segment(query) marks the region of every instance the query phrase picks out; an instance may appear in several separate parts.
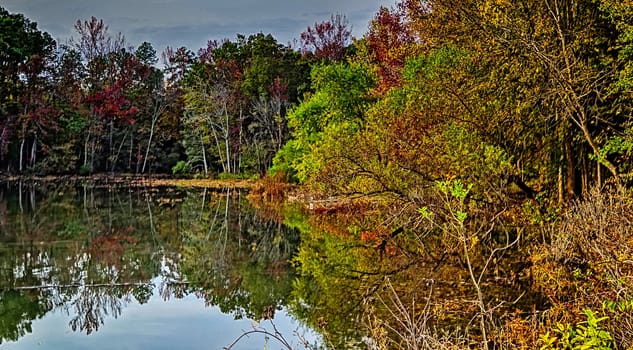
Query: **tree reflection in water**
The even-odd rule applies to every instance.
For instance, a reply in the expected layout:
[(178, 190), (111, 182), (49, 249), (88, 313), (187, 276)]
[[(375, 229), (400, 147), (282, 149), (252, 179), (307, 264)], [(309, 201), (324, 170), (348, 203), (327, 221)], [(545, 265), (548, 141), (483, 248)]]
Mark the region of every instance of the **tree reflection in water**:
[(246, 317), (258, 318), (266, 307), (281, 308), (290, 294), (293, 277), (286, 264), (296, 249), (299, 238), (297, 232), (289, 230), (279, 221), (262, 218), (248, 203), (240, 191), (230, 189), (187, 191), (170, 188), (124, 188), (102, 187), (85, 184), (73, 187), (51, 184), (5, 184), (0, 190), (0, 342), (17, 340), (32, 331), (32, 321), (55, 311), (62, 311), (70, 318), (69, 326), (73, 331), (89, 334), (96, 333), (103, 324), (121, 316), (129, 305), (146, 303), (155, 293), (166, 300), (193, 294), (237, 318)]
[(74, 332), (78, 330), (90, 334), (94, 331), (98, 331), (100, 325), (104, 324), (106, 317), (111, 317), (116, 318), (120, 316), (124, 305), (130, 301), (129, 292), (123, 291), (116, 287), (105, 287), (99, 288), (81, 287), (73, 300), (64, 306), (67, 313), (76, 315), (71, 320), (69, 324)]
[(281, 222), (262, 218), (254, 213), (252, 208), (246, 208), (240, 193), (228, 190), (211, 197), (209, 204), (211, 210), (201, 211), (199, 216), (194, 210), (183, 211), (197, 217), (197, 225), (182, 231), (184, 245), (181, 269), (191, 284), (189, 289), (205, 300), (208, 305), (219, 306), (222, 312), (232, 314), (237, 318), (258, 318), (265, 308), (272, 306), (278, 310), (284, 305), (292, 287), (293, 276), (279, 266), (285, 267), (295, 250), (299, 240), (298, 232), (286, 228)]
[(4, 290), (0, 292), (0, 345), (6, 340), (11, 341), (16, 341), (21, 337), (32, 331), (32, 321), (43, 316), (52, 309), (52, 308), (46, 297), (37, 292), (32, 291), (27, 293), (14, 290)]

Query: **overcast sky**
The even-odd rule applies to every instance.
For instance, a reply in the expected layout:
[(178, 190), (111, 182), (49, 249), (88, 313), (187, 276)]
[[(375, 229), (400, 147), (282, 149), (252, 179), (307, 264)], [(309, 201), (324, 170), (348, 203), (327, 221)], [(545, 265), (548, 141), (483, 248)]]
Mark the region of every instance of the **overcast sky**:
[(237, 34), (270, 33), (283, 45), (296, 38), (309, 26), (327, 19), (334, 13), (340, 13), (346, 15), (352, 27), (354, 37), (361, 37), (367, 30), (369, 21), (381, 6), (392, 7), (396, 0), (217, 0), (0, 0), (0, 5), (12, 13), (20, 13), (38, 24), (38, 28), (51, 34), (59, 42), (64, 43), (72, 36), (76, 36), (73, 26), (77, 19), (88, 19), (93, 16), (104, 20), (113, 34), (120, 32), (125, 36), (129, 45), (137, 46), (144, 41), (149, 41), (160, 53), (166, 46), (179, 47), (184, 46), (194, 51), (205, 46), (207, 41), (211, 39), (220, 40), (226, 38), (234, 40)]

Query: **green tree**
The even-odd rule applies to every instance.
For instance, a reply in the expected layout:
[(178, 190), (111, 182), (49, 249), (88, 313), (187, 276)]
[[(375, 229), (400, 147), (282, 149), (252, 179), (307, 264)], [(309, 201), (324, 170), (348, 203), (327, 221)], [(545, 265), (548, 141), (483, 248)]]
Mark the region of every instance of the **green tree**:
[[(2, 76), (0, 83), (0, 116), (3, 122), (0, 128), (0, 165), (17, 166), (21, 172), (23, 168), (23, 157), (18, 156), (23, 153), (27, 138), (31, 141), (31, 152), (36, 152), (37, 141), (34, 135), (37, 122), (31, 122), (34, 118), (39, 119), (43, 123), (51, 123), (46, 114), (40, 113), (36, 116), (40, 104), (45, 109), (44, 91), (34, 91), (42, 81), (47, 59), (55, 47), (55, 43), (48, 33), (38, 30), (36, 23), (32, 22), (20, 14), (12, 14), (0, 7), (0, 72)], [(36, 160), (31, 156), (30, 166)], [(17, 163), (10, 161), (18, 159)], [(16, 147), (17, 142), (20, 146)]]
[(199, 50), (199, 58), (185, 79), (186, 91), (185, 103), (187, 112), (185, 120), (189, 126), (202, 127), (198, 129), (189, 127), (185, 131), (190, 162), (201, 162), (205, 171), (214, 170), (230, 173), (248, 172), (263, 173), (270, 165), (274, 153), (278, 151), (288, 138), (288, 132), (285, 115), (289, 107), (303, 90), (307, 80), (307, 64), (299, 54), (280, 44), (271, 36), (259, 33), (247, 37), (239, 34), (236, 41), (209, 41), (207, 48)]
[(325, 160), (337, 157), (331, 152), (335, 147), (342, 151), (353, 145), (348, 143), (351, 136), (363, 129), (365, 124), (365, 113), (373, 101), (370, 91), (374, 84), (375, 78), (368, 67), (360, 63), (337, 63), (332, 65), (325, 64), (313, 66), (311, 74), (311, 80), (314, 93), (308, 94), (304, 100), (288, 114), (288, 121), (293, 140), (285, 145), (274, 161), (273, 172), (283, 169), (290, 169), (297, 174), (299, 180), (304, 183), (312, 179), (322, 170), (326, 167)]

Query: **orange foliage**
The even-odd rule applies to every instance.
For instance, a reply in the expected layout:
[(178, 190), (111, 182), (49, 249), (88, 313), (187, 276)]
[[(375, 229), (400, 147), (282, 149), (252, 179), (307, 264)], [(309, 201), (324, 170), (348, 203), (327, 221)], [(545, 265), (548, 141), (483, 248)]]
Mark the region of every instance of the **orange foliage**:
[(378, 240), (378, 233), (375, 232), (365, 231), (361, 233), (360, 237), (361, 241), (366, 242), (374, 242)]
[(130, 226), (116, 231), (114, 231), (110, 234), (101, 235), (93, 239), (90, 246), (89, 251), (91, 255), (109, 265), (117, 265), (121, 263), (121, 259), (129, 245), (133, 245), (139, 242), (139, 240), (131, 235), (135, 230), (134, 226)]
[(268, 175), (259, 180), (252, 188), (249, 194), (249, 197), (258, 201), (269, 202), (281, 202), (286, 199), (288, 195), (294, 187), (293, 185), (283, 181), (283, 175), (278, 173), (272, 177)]

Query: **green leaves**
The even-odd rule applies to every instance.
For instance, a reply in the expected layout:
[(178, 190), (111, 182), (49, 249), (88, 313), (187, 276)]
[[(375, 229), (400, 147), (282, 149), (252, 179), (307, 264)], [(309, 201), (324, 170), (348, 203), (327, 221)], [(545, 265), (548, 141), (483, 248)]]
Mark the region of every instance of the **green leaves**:
[(407, 84), (420, 84), (420, 80), (424, 81), (438, 81), (445, 72), (458, 68), (465, 60), (468, 56), (468, 52), (451, 45), (447, 45), (439, 48), (433, 51), (428, 55), (422, 55), (411, 58), (407, 61), (403, 75)]
[(621, 312), (629, 312), (633, 311), (633, 299), (628, 299), (630, 300), (618, 301), (604, 301), (603, 304), (603, 308), (611, 312), (611, 313), (615, 313), (616, 311)]
[(328, 65), (322, 64), (314, 66), (311, 73), (313, 86), (315, 91), (289, 113), (288, 117), (288, 125), (292, 130), (292, 139), (283, 149), (282, 153), (277, 156), (273, 164), (273, 170), (284, 169), (292, 169), (292, 173), (297, 175), (299, 181), (305, 183), (319, 175), (330, 163), (325, 160), (336, 158), (338, 154), (351, 154), (354, 140), (363, 129), (366, 111), (372, 103), (372, 99), (369, 93), (374, 84), (374, 76), (367, 67), (361, 64), (336, 63)]
[(316, 95), (323, 94), (323, 98), (329, 105), (329, 110), (334, 118), (334, 122), (345, 120), (352, 120), (359, 122), (363, 120), (366, 109), (371, 101), (369, 92), (375, 83), (375, 78), (367, 66), (357, 63), (352, 64), (342, 63), (327, 65), (320, 65), (314, 66), (311, 74), (312, 78), (313, 86), (316, 91)]
[(450, 194), (456, 199), (460, 202), (463, 203), (465, 199), (470, 192), (473, 186), (472, 184), (467, 185), (463, 184), (461, 180), (457, 179), (458, 180), (440, 181), (437, 182), (437, 186), (440, 191), (445, 194)]
[[(441, 194), (445, 197), (445, 206), (451, 216), (462, 226), (468, 217), (468, 214), (466, 210), (465, 201), (467, 197), (473, 188), (472, 184), (465, 185), (461, 180), (457, 179), (456, 180), (438, 181), (436, 185)], [(455, 199), (458, 203), (452, 203)]]
[(425, 206), (417, 209), (418, 213), (425, 219), (429, 219), (433, 214), (429, 209), (429, 208)]
[(550, 335), (550, 331), (539, 336), (539, 340), (543, 345), (539, 348), (542, 350), (568, 350), (582, 350), (597, 349), (602, 350), (615, 349), (612, 337), (610, 333), (602, 328), (602, 323), (610, 318), (608, 317), (597, 317), (590, 309), (586, 309), (581, 312), (587, 317), (586, 321), (581, 321), (574, 327), (568, 324), (564, 324), (558, 323), (553, 331), (556, 335)]

